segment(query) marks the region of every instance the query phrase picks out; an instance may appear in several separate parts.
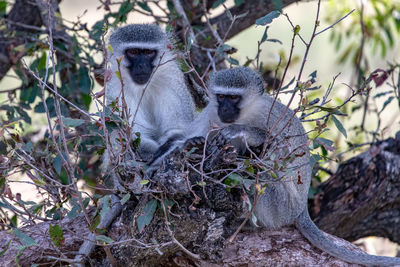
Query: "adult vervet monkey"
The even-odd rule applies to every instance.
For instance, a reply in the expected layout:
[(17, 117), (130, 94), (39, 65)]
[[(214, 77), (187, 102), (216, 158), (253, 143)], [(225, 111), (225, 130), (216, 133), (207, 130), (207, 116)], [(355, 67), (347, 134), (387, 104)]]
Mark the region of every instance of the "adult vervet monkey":
[[(123, 58), (120, 64), (121, 76), (124, 83), (124, 96), (128, 109), (130, 124), (134, 121), (133, 132), (140, 132), (140, 153), (145, 160), (151, 159), (153, 154), (161, 147), (160, 155), (168, 151), (176, 140), (183, 138), (184, 129), (192, 122), (195, 110), (192, 98), (186, 86), (183, 74), (177, 64), (169, 36), (154, 24), (134, 24), (118, 28), (109, 36), (109, 43), (113, 49), (109, 59), (113, 76), (108, 83), (106, 95), (109, 103), (118, 100), (118, 106), (122, 108), (122, 91), (121, 81), (115, 73), (118, 69), (117, 59)], [(137, 115), (133, 117), (137, 109)]]
[[(315, 246), (333, 256), (348, 262), (366, 265), (387, 266), (400, 265), (400, 258), (375, 256), (349, 250), (336, 244), (330, 240), (328, 235), (319, 229), (310, 218), (307, 207), (307, 199), (311, 177), (311, 169), (306, 134), (300, 121), (290, 109), (286, 110), (286, 106), (274, 100), (264, 93), (264, 87), (261, 77), (255, 72), (248, 68), (236, 68), (216, 72), (209, 82), (210, 100), (208, 105), (194, 122), (191, 128), (192, 137), (200, 136), (204, 138), (214, 125), (222, 128), (220, 133), (227, 142), (234, 139), (237, 145), (238, 138), (245, 146), (256, 147), (262, 145), (268, 137), (267, 159), (279, 159), (278, 164), (287, 164), (284, 168), (274, 172), (276, 178), (266, 175), (260, 178), (266, 182), (265, 192), (261, 194), (255, 207), (254, 214), (257, 219), (257, 223), (268, 229), (278, 229), (286, 225), (294, 224), (299, 231)], [(264, 163), (267, 169), (269, 165), (273, 171), (273, 164), (269, 164), (268, 160)]]

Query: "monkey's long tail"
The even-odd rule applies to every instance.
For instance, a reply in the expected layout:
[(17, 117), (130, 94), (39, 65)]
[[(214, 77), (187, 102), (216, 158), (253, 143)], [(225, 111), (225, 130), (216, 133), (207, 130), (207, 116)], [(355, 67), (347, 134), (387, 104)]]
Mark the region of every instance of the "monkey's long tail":
[(368, 266), (400, 266), (400, 258), (370, 255), (363, 252), (352, 251), (335, 243), (328, 234), (319, 229), (310, 218), (309, 214), (306, 208), (299, 216), (296, 220), (295, 224), (297, 229), (315, 246), (335, 257), (343, 260), (347, 262), (352, 263), (360, 264)]

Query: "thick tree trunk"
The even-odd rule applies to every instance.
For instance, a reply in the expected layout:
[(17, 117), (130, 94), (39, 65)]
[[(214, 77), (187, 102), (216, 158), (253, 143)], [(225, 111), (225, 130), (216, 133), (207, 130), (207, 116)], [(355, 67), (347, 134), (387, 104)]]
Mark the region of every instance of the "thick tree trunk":
[(395, 242), (400, 243), (400, 227), (398, 227), (400, 220), (400, 134), (397, 139), (389, 139), (373, 145), (364, 153), (347, 161), (340, 165), (337, 172), (326, 182), (320, 185), (321, 193), (317, 194), (311, 209), (315, 221), (324, 231), (346, 239), (352, 241), (365, 236), (379, 236), (388, 238)]

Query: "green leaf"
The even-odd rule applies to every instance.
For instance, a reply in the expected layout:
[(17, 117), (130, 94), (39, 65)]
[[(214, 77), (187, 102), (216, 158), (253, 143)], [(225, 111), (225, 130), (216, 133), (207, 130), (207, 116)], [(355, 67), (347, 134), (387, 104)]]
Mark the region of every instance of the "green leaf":
[(72, 209), (67, 213), (67, 217), (70, 219), (72, 219), (79, 215), (81, 211), (81, 209), (76, 198), (72, 198), (70, 201), (70, 205), (72, 205)]
[(35, 246), (39, 246), (35, 241), (35, 240), (18, 229), (16, 228), (14, 228), (13, 232), (20, 240), (24, 245), (26, 247)]
[(141, 232), (144, 228), (145, 226), (149, 225), (152, 219), (157, 207), (157, 200), (153, 199), (146, 204), (146, 205), (142, 211), (142, 213), (137, 219), (137, 224), (139, 232)]
[(227, 57), (226, 59), (231, 65), (235, 65), (238, 66), (239, 65), (239, 61), (235, 59), (232, 57)]
[[(54, 99), (53, 97), (49, 97), (46, 99), (46, 103), (50, 114), (50, 117), (52, 117), (56, 116), (55, 108), (54, 103)], [(45, 110), (43, 102), (39, 102), (34, 108), (34, 112), (39, 113), (45, 113)]]
[(119, 71), (115, 71), (115, 74), (120, 81), (121, 79), (121, 75)]
[(120, 8), (117, 15), (119, 15), (118, 16), (115, 21), (114, 20), (113, 26), (117, 26), (115, 25), (118, 24), (118, 22), (125, 22), (127, 18), (127, 14), (133, 9), (133, 4), (129, 2), (124, 2), (120, 7)]
[(299, 32), (301, 28), (299, 25), (296, 25), (294, 29), (294, 33), (297, 35)]
[(104, 235), (97, 235), (96, 238), (96, 240), (104, 243), (109, 244), (114, 242), (114, 240), (109, 237), (108, 237)]
[(63, 116), (62, 119), (64, 126), (68, 127), (72, 127), (72, 128), (82, 125), (85, 121), (81, 119), (79, 119), (67, 118)]
[(98, 214), (96, 214), (91, 223), (89, 227), (89, 230), (93, 232), (96, 229), (100, 222), (101, 218), (102, 217)]
[(269, 26), (266, 26), (261, 40), (260, 43), (262, 43), (266, 41), (268, 37), (267, 31), (268, 31)]
[(10, 244), (12, 240), (10, 239), (5, 247), (0, 253), (0, 257), (2, 257), (8, 249)]
[(214, 3), (211, 8), (214, 9), (221, 5), (222, 4), (226, 2), (226, 0), (218, 0), (215, 2)]
[(324, 111), (334, 113), (337, 111), (337, 108), (333, 108), (321, 106), (316, 105), (315, 107), (317, 107)]
[(395, 97), (393, 96), (391, 96), (387, 99), (386, 100), (383, 105), (381, 110), (379, 111), (381, 112), (385, 109), (387, 105), (391, 103), (394, 98), (395, 100)]
[(98, 200), (100, 204), (101, 202), (102, 206), (100, 214), (103, 219), (108, 213), (111, 209), (111, 202), (110, 204), (111, 196), (109, 195), (107, 195)]
[(122, 206), (123, 205), (130, 199), (131, 195), (128, 193), (126, 194), (125, 194), (123, 198), (122, 198), (120, 202)]
[(278, 39), (267, 39), (268, 42), (278, 43), (282, 45), (283, 44), (282, 41), (281, 41)]
[(50, 223), (49, 227), (49, 231), (50, 237), (55, 245), (58, 247), (59, 247), (63, 244), (65, 239), (63, 233), (62, 229), (61, 228), (58, 224), (55, 224), (53, 227)]
[(149, 183), (149, 180), (145, 179), (142, 180), (138, 183), (141, 185), (145, 185)]
[(135, 2), (139, 5), (139, 7), (148, 12), (152, 13), (152, 11), (147, 4), (148, 3), (137, 1), (139, 2)]
[(230, 174), (227, 178), (227, 179), (224, 180), (224, 184), (228, 185), (229, 186), (233, 187), (243, 182), (243, 177), (238, 174), (234, 173)]
[(275, 11), (272, 11), (266, 15), (256, 20), (256, 24), (258, 25), (262, 25), (263, 26), (271, 23), (275, 18), (279, 17), (281, 13), (279, 11), (273, 10)]
[(85, 67), (81, 67), (79, 68), (78, 77), (78, 84), (80, 92), (85, 94), (89, 94), (93, 85), (89, 75), (89, 70)]
[(347, 134), (345, 129), (340, 121), (333, 115), (332, 114), (332, 119), (334, 123), (337, 128), (345, 137), (346, 138), (347, 138)]
[(320, 160), (322, 159), (319, 154), (311, 154), (310, 159), (310, 164), (311, 168)]
[(318, 140), (323, 143), (329, 146), (333, 146), (333, 143), (335, 143), (331, 140), (325, 138), (319, 137), (315, 139)]
[(23, 94), (20, 94), (20, 100), (29, 104), (33, 103), (38, 95), (40, 90), (39, 89), (39, 88), (36, 83), (35, 85), (31, 86), (26, 89), (25, 89)]
[(47, 57), (47, 53), (43, 53), (38, 62), (38, 63), (37, 67), (40, 72), (40, 70), (44, 70), (46, 69)]
[(241, 5), (246, 1), (242, 0), (234, 0), (235, 6), (237, 7)]
[(5, 15), (6, 11), (7, 3), (6, 1), (0, 1), (0, 14), (1, 16)]
[(277, 10), (281, 12), (283, 7), (283, 3), (282, 0), (272, 0), (273, 5), (275, 10)]
[(54, 168), (56, 171), (58, 175), (60, 175), (62, 166), (62, 159), (60, 155), (61, 154), (57, 154), (57, 155), (53, 160), (53, 164)]
[(89, 109), (90, 105), (92, 101), (92, 97), (88, 94), (81, 93), (82, 102), (85, 106), (88, 111)]
[(317, 70), (316, 70), (310, 74), (309, 77), (313, 78), (314, 80), (317, 76)]
[(285, 90), (285, 89), (289, 88), (289, 86), (293, 84), (295, 80), (295, 77), (293, 77), (289, 83), (283, 87), (282, 86), (281, 91)]
[(239, 175), (235, 173), (233, 173), (228, 176), (228, 177), (233, 180), (237, 182), (241, 182), (243, 180), (242, 176)]

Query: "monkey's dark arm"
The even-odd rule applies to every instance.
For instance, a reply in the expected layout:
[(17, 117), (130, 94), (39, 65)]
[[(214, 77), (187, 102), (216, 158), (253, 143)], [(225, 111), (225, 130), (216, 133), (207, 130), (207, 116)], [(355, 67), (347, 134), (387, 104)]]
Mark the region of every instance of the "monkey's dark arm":
[(182, 134), (175, 134), (171, 136), (165, 142), (165, 143), (160, 146), (155, 152), (150, 160), (149, 159), (148, 165), (154, 165), (158, 162), (169, 152), (170, 152), (184, 140), (184, 135)]

